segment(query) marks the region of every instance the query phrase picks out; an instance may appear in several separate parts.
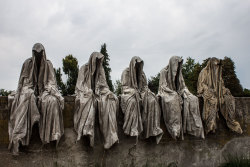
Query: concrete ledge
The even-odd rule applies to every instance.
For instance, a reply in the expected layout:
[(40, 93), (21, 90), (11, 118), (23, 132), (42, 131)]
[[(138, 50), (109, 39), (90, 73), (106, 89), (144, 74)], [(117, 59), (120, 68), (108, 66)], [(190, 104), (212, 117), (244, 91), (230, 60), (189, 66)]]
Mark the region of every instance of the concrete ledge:
[(74, 97), (68, 95), (65, 99), (65, 107), (63, 111), (65, 133), (60, 142), (57, 151), (55, 151), (55, 143), (50, 144), (41, 149), (42, 144), (39, 137), (37, 124), (34, 128), (29, 147), (20, 148), (21, 152), (18, 158), (13, 159), (10, 153), (7, 149), (8, 142), (8, 110), (7, 97), (0, 97), (0, 164), (17, 167), (22, 166), (108, 166), (166, 166), (173, 162), (177, 162), (179, 166), (217, 166), (223, 161), (223, 157), (228, 153), (243, 155), (250, 159), (250, 98), (244, 97), (236, 98), (236, 116), (241, 125), (243, 130), (243, 134), (239, 135), (230, 131), (225, 125), (225, 121), (221, 116), (218, 122), (218, 128), (216, 133), (207, 135), (205, 140), (200, 139), (189, 135), (185, 135), (185, 141), (173, 140), (168, 133), (162, 118), (161, 123), (161, 127), (164, 132), (161, 142), (156, 146), (154, 138), (144, 139), (141, 137), (136, 147), (134, 148), (135, 138), (124, 135), (122, 128), (123, 122), (123, 113), (119, 111), (117, 120), (119, 135), (119, 144), (115, 144), (110, 150), (104, 150), (103, 145), (102, 136), (99, 129), (98, 121), (96, 121), (95, 136), (95, 147), (90, 149), (88, 141), (85, 137), (79, 142), (75, 144), (76, 136), (73, 127)]

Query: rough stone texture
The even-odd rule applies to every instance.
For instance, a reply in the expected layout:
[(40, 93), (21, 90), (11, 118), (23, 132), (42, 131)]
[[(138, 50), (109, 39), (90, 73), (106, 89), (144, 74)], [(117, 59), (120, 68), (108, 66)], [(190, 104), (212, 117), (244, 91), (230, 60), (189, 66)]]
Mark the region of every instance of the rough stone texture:
[(0, 97), (0, 145), (4, 144), (8, 144), (9, 140), (8, 135), (8, 104), (7, 97)]
[(218, 164), (224, 161), (224, 157), (229, 153), (234, 154), (243, 155), (248, 158), (250, 158), (250, 103), (250, 98), (236, 98), (236, 102), (237, 120), (241, 123), (243, 131), (243, 135), (239, 135), (232, 132), (227, 128), (222, 117), (220, 117), (219, 126), (215, 134), (209, 134), (205, 140), (186, 135), (184, 141), (173, 140), (167, 132), (162, 119), (161, 121), (161, 126), (165, 134), (159, 145), (155, 144), (154, 137), (146, 140), (140, 139), (137, 146), (134, 148), (135, 138), (125, 136), (122, 131), (123, 118), (123, 114), (120, 112), (118, 116), (118, 122), (120, 143), (115, 145), (109, 150), (104, 150), (101, 136), (97, 123), (95, 146), (93, 149), (89, 147), (87, 138), (83, 138), (80, 142), (75, 143), (76, 135), (72, 127), (73, 123), (73, 119), (74, 97), (65, 97), (64, 123), (66, 128), (64, 137), (61, 140), (56, 151), (55, 148), (55, 143), (52, 143), (43, 147), (39, 138), (38, 127), (34, 127), (30, 145), (29, 147), (24, 147), (20, 149), (20, 156), (14, 158), (7, 149), (7, 126), (7, 122), (2, 121), (8, 117), (7, 112), (7, 105), (5, 97), (0, 97), (1, 104), (0, 108), (1, 128), (0, 136), (5, 142), (0, 149), (0, 164), (17, 167), (22, 166), (67, 166), (140, 166), (166, 166), (173, 162), (177, 162), (179, 166), (218, 166)]
[(64, 99), (65, 101), (63, 113), (64, 125), (65, 128), (68, 128), (73, 127), (73, 118), (74, 112), (73, 114), (74, 110), (75, 98), (72, 96), (65, 96)]

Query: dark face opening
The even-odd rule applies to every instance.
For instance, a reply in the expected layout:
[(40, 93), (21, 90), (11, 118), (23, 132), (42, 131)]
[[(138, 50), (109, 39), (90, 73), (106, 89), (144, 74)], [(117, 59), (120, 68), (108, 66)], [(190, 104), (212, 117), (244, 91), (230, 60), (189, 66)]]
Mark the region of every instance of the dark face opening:
[(96, 82), (95, 84), (96, 80), (96, 78), (98, 71), (99, 66), (100, 68), (101, 63), (101, 59), (97, 58), (96, 57), (95, 70), (93, 74), (93, 76), (92, 80), (93, 78), (92, 83), (92, 89), (95, 93), (95, 88)]
[(43, 54), (43, 51), (37, 52), (38, 51), (33, 51), (35, 56), (35, 61), (37, 69), (37, 74), (36, 74), (38, 77), (40, 70), (41, 62)]
[[(38, 52), (36, 51), (32, 51), (34, 52), (36, 67), (36, 74), (37, 78), (36, 76), (37, 80), (39, 77), (39, 74), (40, 70), (41, 62), (43, 54), (43, 51)], [(37, 84), (35, 87), (35, 95), (37, 95), (38, 97), (39, 93), (39, 88)], [(35, 81), (37, 82), (39, 81)]]
[[(214, 81), (219, 82), (220, 80), (221, 73), (222, 67), (222, 60), (216, 58), (212, 58), (211, 61), (211, 68), (212, 72), (211, 70), (212, 76), (211, 74), (212, 80), (216, 80)], [(215, 86), (217, 85), (213, 85), (213, 88), (217, 87)]]
[(140, 80), (142, 68), (142, 62), (136, 62), (135, 66), (136, 76), (137, 85), (139, 88), (140, 84), (139, 86), (140, 83)]
[(221, 66), (222, 65), (222, 61), (220, 59), (212, 58), (212, 65), (216, 67), (217, 66)]
[(182, 61), (180, 62), (178, 62), (178, 66), (176, 70), (178, 71), (176, 71), (175, 80), (174, 78), (176, 90), (178, 90), (180, 85), (179, 81), (179, 77), (182, 63)]

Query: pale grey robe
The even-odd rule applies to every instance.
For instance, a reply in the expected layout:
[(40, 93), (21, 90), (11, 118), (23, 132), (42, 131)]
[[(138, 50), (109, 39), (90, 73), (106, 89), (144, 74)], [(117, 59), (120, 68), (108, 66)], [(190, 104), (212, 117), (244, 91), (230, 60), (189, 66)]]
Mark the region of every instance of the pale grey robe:
[[(139, 136), (143, 130), (146, 138), (152, 136), (156, 136), (156, 140), (157, 144), (158, 144), (162, 136), (163, 132), (160, 126), (160, 107), (157, 100), (157, 97), (148, 89), (146, 77), (143, 71), (143, 61), (138, 57), (133, 57), (130, 62), (130, 66), (123, 71), (121, 81), (122, 85), (121, 106), (122, 110), (124, 114), (124, 122), (123, 129), (125, 134), (132, 136)], [(136, 64), (139, 64), (138, 68), (136, 68)]]
[[(55, 140), (59, 141), (61, 137), (64, 133), (62, 110), (64, 106), (64, 100), (57, 88), (56, 80), (54, 70), (51, 62), (48, 60), (46, 58), (45, 50), (42, 44), (37, 43), (33, 47), (32, 52), (33, 56), (25, 61), (22, 67), (17, 90), (15, 93), (13, 93), (8, 97), (10, 109), (9, 132), (9, 136), (10, 142), (9, 147), (11, 150), (13, 143), (17, 148), (14, 153), (18, 153), (18, 146), (20, 141), (24, 145), (28, 145), (34, 123), (39, 121), (39, 131), (41, 140), (45, 144), (51, 141)], [(40, 69), (37, 77), (37, 70), (35, 58), (34, 51), (41, 52), (42, 50), (42, 55)]]
[(119, 102), (117, 97), (110, 91), (108, 86), (106, 80), (104, 69), (102, 65), (104, 57), (101, 53), (93, 52), (89, 58), (89, 62), (81, 67), (78, 74), (78, 77), (75, 91), (76, 95), (75, 103), (74, 124), (74, 128), (78, 135), (76, 140), (80, 140), (82, 136), (89, 136), (90, 140), (90, 144), (93, 148), (94, 144), (94, 138), (95, 118), (96, 112), (98, 112), (100, 128), (104, 138), (104, 148), (109, 149), (114, 143), (118, 142), (117, 123), (116, 118), (117, 112), (119, 108)]
[(183, 132), (199, 137), (204, 138), (204, 134), (203, 127), (200, 115), (198, 98), (189, 92), (185, 84), (182, 74), (182, 64), (183, 60), (177, 56), (173, 56), (169, 61), (169, 65), (161, 70), (160, 74), (159, 89), (158, 94), (161, 98), (161, 102), (164, 120), (169, 133), (175, 139), (180, 136), (183, 140)]
[(205, 123), (205, 130), (207, 134), (211, 131), (215, 132), (217, 125), (216, 120), (219, 116), (217, 111), (220, 111), (225, 119), (228, 127), (233, 131), (241, 134), (242, 130), (240, 124), (235, 119), (235, 100), (231, 93), (229, 89), (225, 88), (223, 79), (222, 78), (222, 67), (221, 60), (220, 60), (216, 58), (211, 58), (208, 62), (206, 67), (200, 72), (198, 80), (197, 89), (198, 94), (202, 96), (204, 101), (203, 110), (202, 116)]

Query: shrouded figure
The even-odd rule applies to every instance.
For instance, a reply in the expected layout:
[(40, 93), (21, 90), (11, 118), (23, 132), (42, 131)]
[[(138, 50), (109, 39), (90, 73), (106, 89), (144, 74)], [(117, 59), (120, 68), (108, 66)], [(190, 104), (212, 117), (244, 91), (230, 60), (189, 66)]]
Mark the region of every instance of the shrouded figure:
[(185, 84), (182, 74), (182, 67), (183, 59), (177, 56), (174, 56), (170, 58), (168, 66), (161, 70), (160, 74), (159, 89), (158, 94), (161, 99), (162, 110), (165, 123), (167, 129), (171, 136), (175, 139), (179, 137), (183, 138), (183, 133), (187, 133), (199, 137), (204, 138), (204, 132), (202, 123), (200, 115), (198, 98), (189, 92), (189, 91)]
[(139, 136), (143, 130), (146, 138), (152, 136), (156, 136), (156, 142), (159, 143), (163, 133), (162, 129), (160, 127), (160, 107), (157, 100), (156, 96), (148, 89), (146, 77), (143, 71), (143, 61), (138, 57), (133, 57), (128, 68), (123, 71), (121, 80), (122, 86), (121, 104), (122, 110), (124, 114), (124, 122), (123, 129), (125, 134), (132, 136)]
[(61, 95), (58, 90), (54, 71), (52, 63), (48, 60), (46, 58), (45, 50), (42, 44), (38, 43), (33, 46), (32, 53), (32, 57), (26, 60), (23, 65), (22, 68), (18, 84), (18, 87), (16, 92), (9, 95), (9, 103), (11, 107), (10, 113), (9, 128), (9, 134), (10, 140), (9, 149), (13, 149), (13, 154), (18, 154), (18, 149), (20, 141), (22, 145), (28, 145), (34, 123), (39, 121), (39, 131), (41, 140), (43, 144), (49, 143), (51, 141), (57, 141), (57, 145), (64, 132), (62, 110), (64, 107), (64, 99)]
[(225, 119), (228, 127), (233, 131), (241, 134), (242, 130), (239, 123), (235, 120), (235, 101), (234, 97), (230, 93), (229, 89), (225, 88), (223, 79), (222, 78), (222, 65), (221, 60), (220, 60), (216, 58), (211, 58), (208, 62), (206, 67), (200, 72), (198, 80), (198, 94), (202, 96), (204, 101), (203, 110), (202, 116), (205, 123), (205, 130), (207, 134), (211, 131), (215, 132), (215, 131), (217, 127), (216, 120), (219, 116), (218, 113), (219, 109), (221, 113)]
[(119, 108), (119, 102), (117, 97), (110, 91), (106, 81), (105, 72), (104, 73), (103, 62), (104, 57), (101, 53), (93, 52), (89, 58), (89, 62), (81, 67), (79, 72), (75, 91), (76, 95), (75, 103), (74, 124), (74, 128), (78, 135), (76, 140), (80, 140), (82, 136), (89, 136), (91, 146), (94, 147), (94, 139), (95, 117), (97, 111), (98, 113), (100, 128), (104, 138), (104, 148), (109, 149), (114, 143), (118, 142), (117, 124), (116, 117), (117, 111)]

